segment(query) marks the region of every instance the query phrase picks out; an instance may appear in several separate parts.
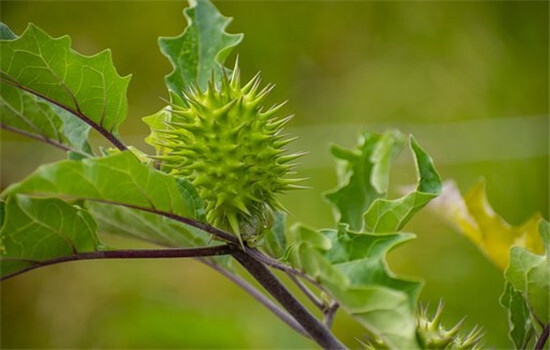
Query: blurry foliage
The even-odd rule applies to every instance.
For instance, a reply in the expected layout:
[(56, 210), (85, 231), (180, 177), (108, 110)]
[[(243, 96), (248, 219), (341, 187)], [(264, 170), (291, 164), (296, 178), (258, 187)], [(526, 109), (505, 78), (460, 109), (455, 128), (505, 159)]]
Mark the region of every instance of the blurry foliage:
[[(298, 114), (292, 125), (302, 141), (296, 142), (296, 148), (312, 150), (299, 174), (310, 177), (311, 190), (286, 196), (283, 201), (292, 213), (290, 223), (297, 218), (320, 227), (332, 223), (329, 207), (318, 200), (321, 193), (333, 187), (335, 180), (331, 163), (324, 161), (329, 139), (350, 147), (361, 129), (379, 130), (390, 124), (406, 132), (413, 130), (426, 149), (431, 152), (443, 178), (455, 178), (462, 189), (470, 188), (482, 175), (486, 178), (488, 195), (495, 210), (513, 224), (519, 224), (537, 211), (548, 217), (548, 97), (549, 27), (548, 2), (319, 2), (233, 1), (217, 3), (221, 12), (236, 18), (229, 29), (248, 34), (238, 50), (244, 77), (262, 69), (265, 80), (277, 83), (272, 101), (291, 98), (287, 110)], [(2, 283), (1, 344), (2, 348), (71, 347), (267, 347), (275, 342), (283, 347), (306, 347), (311, 345), (220, 276), (193, 262), (76, 262), (39, 271)], [(134, 74), (129, 87), (129, 118), (121, 128), (123, 138), (139, 146), (148, 129), (139, 119), (165, 106), (160, 97), (166, 98), (162, 76), (171, 69), (157, 48), (157, 37), (181, 33), (181, 2), (126, 1), (96, 2), (2, 1), (0, 18), (19, 34), (32, 21), (53, 35), (71, 34), (75, 49), (90, 54), (110, 46), (115, 64), (121, 74)], [(497, 304), (504, 282), (500, 272), (484, 259), (466, 238), (455, 234), (433, 214), (422, 212), (405, 229), (419, 234), (417, 239), (390, 256), (393, 270), (422, 277), (428, 282), (420, 298), (434, 303), (442, 296), (446, 302), (446, 316), (451, 324), (467, 313), (469, 324), (479, 323), (487, 331), (486, 342), (496, 347), (509, 347), (505, 311)], [(34, 148), (35, 144), (2, 131), (1, 188), (33, 170), (38, 164), (63, 157), (62, 153), (47, 147)], [(349, 345), (360, 329), (349, 317), (338, 315), (334, 333)], [(401, 156), (391, 179), (396, 184), (412, 183), (406, 175), (413, 164)], [(482, 127), (477, 119), (488, 119)], [(92, 281), (90, 275), (101, 277)]]

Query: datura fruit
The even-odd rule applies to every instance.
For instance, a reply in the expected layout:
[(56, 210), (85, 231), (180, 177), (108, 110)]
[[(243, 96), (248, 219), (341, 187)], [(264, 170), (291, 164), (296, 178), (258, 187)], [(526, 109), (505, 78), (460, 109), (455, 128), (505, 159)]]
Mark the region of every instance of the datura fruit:
[(240, 80), (240, 73), (237, 65), (229, 78), (225, 73), (217, 85), (213, 75), (205, 92), (194, 86), (181, 93), (182, 103), (173, 103), (168, 109), (162, 127), (155, 130), (148, 140), (156, 146), (159, 154), (154, 158), (161, 162), (163, 171), (185, 178), (195, 186), (206, 205), (206, 220), (214, 226), (233, 232), (242, 243), (256, 241), (273, 222), (274, 211), (284, 209), (276, 196), (283, 191), (303, 187), (297, 184), (304, 179), (289, 178), (296, 164), (292, 162), (304, 153), (287, 154), (285, 146), (293, 140), (281, 133), (283, 127), (292, 117), (281, 118), (276, 115), (283, 103), (264, 110), (263, 103), (274, 85), (268, 85), (261, 89), (259, 73), (242, 87)]
[(454, 327), (447, 329), (441, 324), (441, 317), (443, 310), (443, 304), (440, 302), (434, 315), (430, 317), (428, 310), (428, 305), (419, 307), (417, 318), (417, 333), (421, 341), (426, 349), (432, 349), (475, 350), (484, 348), (480, 342), (483, 335), (481, 328), (476, 326), (469, 332), (463, 335), (460, 334), (464, 319), (457, 323)]

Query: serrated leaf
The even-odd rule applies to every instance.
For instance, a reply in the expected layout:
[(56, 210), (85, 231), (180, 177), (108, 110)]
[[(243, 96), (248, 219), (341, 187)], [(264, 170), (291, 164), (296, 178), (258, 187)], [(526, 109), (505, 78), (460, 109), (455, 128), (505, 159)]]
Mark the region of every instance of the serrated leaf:
[(529, 250), (538, 254), (542, 253), (544, 249), (538, 233), (538, 226), (541, 219), (541, 215), (536, 215), (520, 226), (512, 226), (495, 213), (487, 199), (484, 182), (478, 182), (463, 198), (455, 183), (448, 180), (444, 185), (442, 194), (433, 204), (432, 208), (455, 226), (481, 250), (491, 262), (501, 269), (505, 269), (509, 262), (509, 250), (511, 246), (525, 247)]
[(430, 201), (439, 195), (441, 191), (441, 180), (436, 170), (431, 158), (418, 144), (412, 136), (410, 138), (410, 147), (415, 159), (416, 169), (418, 182), (416, 190), (400, 198), (392, 200), (384, 199), (380, 198), (375, 200), (364, 215), (365, 231), (370, 232), (393, 232), (401, 230), (414, 214), (422, 208)]
[(42, 100), (31, 94), (9, 85), (3, 84), (0, 96), (0, 122), (4, 128), (14, 131), (26, 134), (34, 138), (47, 142), (51, 141), (75, 151), (90, 154), (91, 149), (87, 141), (90, 126), (75, 117), (68, 112), (52, 105)]
[(339, 160), (338, 169), (338, 187), (324, 196), (335, 206), (335, 214), (339, 222), (349, 224), (351, 229), (359, 231), (363, 229), (363, 215), (376, 199), (384, 196), (387, 191), (391, 159), (403, 148), (402, 135), (395, 131), (389, 131), (382, 135), (371, 133), (364, 133), (355, 149), (350, 150), (334, 145), (331, 150), (333, 156)]
[(282, 258), (285, 253), (287, 245), (285, 233), (286, 227), (286, 214), (282, 212), (276, 212), (275, 215), (273, 224), (270, 229), (265, 232), (264, 237), (265, 240), (263, 245), (260, 247), (273, 257), (278, 258)]
[(22, 181), (7, 188), (3, 195), (16, 193), (43, 194), (58, 196), (66, 196), (89, 200), (93, 200), (154, 211), (158, 211), (198, 219), (202, 218), (198, 194), (191, 185), (183, 185), (174, 178), (143, 164), (128, 150), (114, 155), (102, 158), (88, 158), (80, 161), (68, 160), (42, 166)]
[(85, 210), (71, 205), (59, 199), (53, 198), (32, 198), (21, 195), (12, 195), (8, 200), (5, 206), (5, 220), (0, 231), (0, 238), (2, 245), (0, 252), (0, 268), (2, 277), (9, 275), (43, 261), (58, 257), (73, 255), (79, 253), (95, 251), (99, 249), (99, 241), (96, 234), (96, 224), (92, 217)]
[(550, 223), (541, 219), (539, 226), (539, 232), (543, 242), (546, 252), (542, 255), (538, 255), (522, 247), (515, 246), (510, 249), (510, 262), (505, 271), (505, 279), (516, 291), (520, 293), (528, 305), (535, 318), (545, 325), (549, 323), (550, 319)]
[(509, 334), (510, 339), (514, 342), (516, 349), (523, 349), (530, 334), (533, 330), (533, 326), (530, 319), (530, 313), (529, 308), (524, 299), (521, 293), (516, 290), (508, 281), (505, 286), (505, 290), (500, 298), (500, 304), (507, 309), (507, 313), (510, 331)]
[(243, 37), (243, 34), (229, 34), (224, 31), (232, 19), (223, 16), (209, 0), (190, 1), (191, 6), (183, 11), (188, 24), (183, 33), (175, 37), (165, 37), (159, 38), (159, 45), (162, 53), (168, 57), (174, 69), (165, 79), (169, 90), (179, 95), (188, 87), (192, 85), (205, 89), (213, 71), (218, 78), (221, 76), (223, 62), (235, 46), (239, 44)]
[(0, 74), (3, 85), (11, 84), (56, 102), (74, 111), (83, 113), (91, 122), (113, 134), (117, 134), (118, 127), (125, 118), (127, 109), (126, 92), (130, 76), (122, 77), (117, 73), (113, 65), (110, 51), (106, 50), (92, 56), (81, 55), (70, 48), (70, 39), (67, 35), (59, 38), (53, 38), (31, 23), (18, 39), (0, 41)]
[[(90, 147), (87, 141), (90, 126), (86, 124), (66, 111), (34, 96), (34, 95), (12, 86), (4, 84), (0, 90), (0, 122), (4, 128), (14, 131), (26, 134), (34, 138), (48, 142), (50, 140), (61, 145), (64, 145), (74, 151), (87, 153), (91, 153)], [(13, 40), (18, 37), (4, 24), (0, 22), (0, 40)]]
[(318, 281), (339, 301), (342, 307), (373, 333), (383, 339), (392, 348), (417, 348), (414, 309), (422, 283), (397, 277), (388, 268), (385, 260), (386, 254), (397, 245), (413, 238), (410, 234), (395, 233), (381, 234), (359, 233), (350, 231), (347, 225), (340, 225), (338, 230), (328, 230), (316, 231), (298, 224), (290, 230), (291, 244), (287, 253), (287, 257), (290, 263)]

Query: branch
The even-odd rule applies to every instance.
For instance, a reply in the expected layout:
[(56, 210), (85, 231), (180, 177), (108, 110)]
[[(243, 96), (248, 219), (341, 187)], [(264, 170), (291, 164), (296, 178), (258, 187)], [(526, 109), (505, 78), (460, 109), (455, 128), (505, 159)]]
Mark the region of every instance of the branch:
[(550, 323), (544, 327), (542, 332), (536, 344), (534, 349), (538, 350), (542, 350), (544, 347), (549, 336), (550, 332)]
[(79, 152), (63, 144), (48, 138), (44, 136), (34, 134), (15, 128), (9, 126), (4, 124), (0, 123), (0, 128), (37, 140), (48, 144), (61, 149), (65, 151), (68, 151)]
[(322, 291), (329, 294), (319, 283), (301, 271), (294, 268), (290, 266), (284, 264), (262, 253), (256, 249), (252, 248), (245, 248), (247, 253), (252, 257), (258, 261), (269, 266), (284, 272), (288, 274), (292, 274), (301, 277), (309, 282), (314, 285)]
[[(217, 245), (219, 246), (192, 248), (172, 249), (124, 250), (100, 251), (79, 253), (74, 255), (59, 257), (44, 261), (24, 260), (35, 264), (26, 268), (0, 278), (1, 281), (11, 278), (28, 271), (42, 267), (70, 261), (83, 260), (108, 259), (136, 259), (179, 258), (196, 257), (226, 255), (233, 251), (228, 245)], [(22, 260), (24, 259), (5, 258), (0, 260)]]
[(280, 308), (271, 300), (259, 291), (252, 285), (245, 280), (216, 264), (205, 259), (199, 259), (198, 260), (209, 266), (223, 275), (232, 281), (262, 304), (269, 310), (274, 313), (277, 317), (293, 329), (308, 338), (310, 338), (309, 334), (305, 331), (303, 327), (286, 312)]
[[(103, 136), (117, 148), (122, 151), (127, 150), (127, 147), (117, 138), (111, 133), (100, 125), (95, 122), (88, 117), (79, 110), (75, 110), (56, 101), (42, 94), (24, 86), (18, 83), (10, 78), (11, 79), (0, 79), (0, 81), (11, 85), (36, 96), (67, 111), (76, 116), (85, 122), (97, 131)], [(7, 76), (4, 72), (3, 75)]]
[(317, 296), (294, 275), (292, 273), (286, 272), (289, 277), (293, 282), (308, 298), (315, 306), (321, 310), (326, 310), (325, 306)]
[(339, 303), (335, 301), (324, 311), (324, 322), (326, 326), (330, 329), (334, 320), (335, 315), (338, 310), (340, 305)]
[(346, 349), (345, 345), (340, 342), (331, 332), (331, 331), (312, 315), (285, 287), (266, 266), (256, 260), (243, 251), (234, 248), (232, 255), (294, 318), (301, 324), (315, 342), (322, 347), (326, 349)]

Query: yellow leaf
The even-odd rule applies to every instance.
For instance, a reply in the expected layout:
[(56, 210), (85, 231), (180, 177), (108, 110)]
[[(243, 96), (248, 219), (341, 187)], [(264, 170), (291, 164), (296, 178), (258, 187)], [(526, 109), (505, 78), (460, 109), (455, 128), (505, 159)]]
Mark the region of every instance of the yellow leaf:
[(459, 229), (458, 230), (476, 244), (489, 260), (503, 271), (509, 263), (509, 250), (511, 246), (517, 246), (524, 247), (536, 254), (542, 254), (544, 250), (538, 231), (538, 225), (542, 218), (540, 214), (535, 215), (520, 226), (513, 226), (508, 223), (494, 211), (487, 199), (484, 181), (479, 182), (462, 197), (455, 183), (448, 180), (444, 185), (442, 194), (431, 206)]

